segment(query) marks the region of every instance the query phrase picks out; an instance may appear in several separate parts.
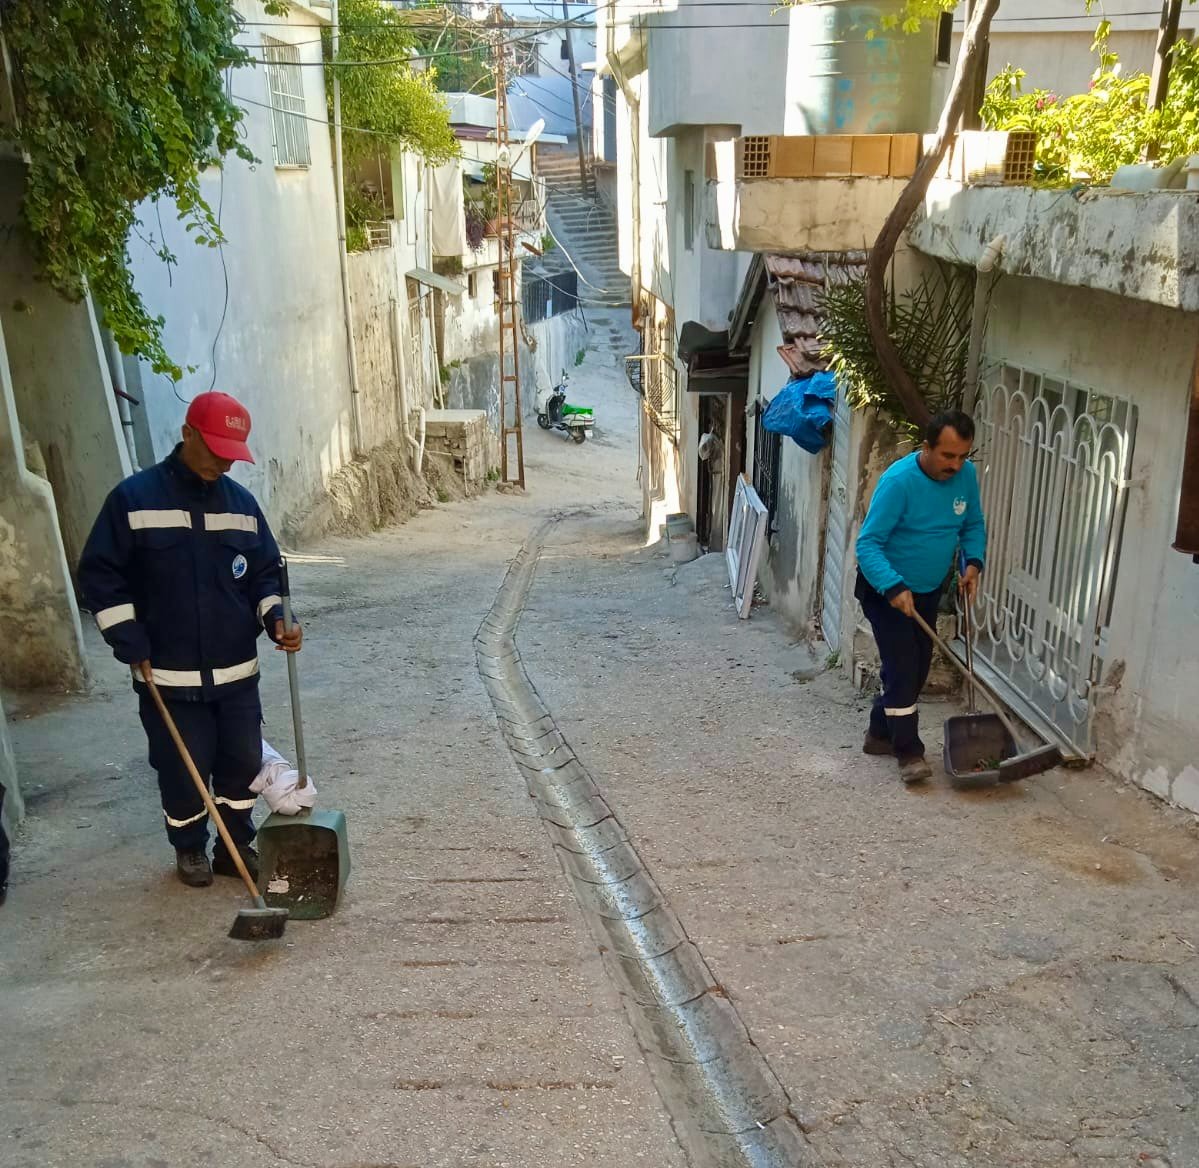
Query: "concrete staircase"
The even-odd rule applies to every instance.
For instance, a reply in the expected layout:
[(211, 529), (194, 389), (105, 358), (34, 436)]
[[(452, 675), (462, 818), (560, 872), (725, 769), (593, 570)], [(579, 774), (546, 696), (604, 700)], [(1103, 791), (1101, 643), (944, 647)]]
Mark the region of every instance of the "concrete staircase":
[(628, 305), (630, 298), (630, 279), (621, 271), (618, 260), (617, 224), (613, 213), (608, 207), (585, 195), (581, 188), (578, 155), (573, 147), (555, 150), (544, 148), (538, 151), (537, 172), (546, 182), (548, 224), (553, 234), (581, 272), (579, 295), (584, 305), (597, 306)]

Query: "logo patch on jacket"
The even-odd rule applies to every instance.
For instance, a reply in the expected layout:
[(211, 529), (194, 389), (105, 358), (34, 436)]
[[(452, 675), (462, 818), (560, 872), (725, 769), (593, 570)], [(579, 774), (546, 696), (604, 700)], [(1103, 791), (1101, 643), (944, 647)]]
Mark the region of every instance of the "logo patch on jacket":
[(954, 499), (953, 508), (956, 516), (960, 516), (964, 515), (967, 509), (967, 500), (963, 497), (960, 496)]
[(248, 564), (244, 555), (238, 554), (232, 562), (232, 573), (234, 578), (240, 580), (246, 573), (248, 569)]

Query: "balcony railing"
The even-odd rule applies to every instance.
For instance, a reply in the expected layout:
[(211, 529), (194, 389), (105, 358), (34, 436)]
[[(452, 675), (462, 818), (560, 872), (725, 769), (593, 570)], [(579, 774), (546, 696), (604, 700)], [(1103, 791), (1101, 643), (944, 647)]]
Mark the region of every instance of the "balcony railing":
[(648, 416), (655, 426), (673, 442), (677, 444), (679, 433), (678, 398), (678, 371), (674, 360), (667, 353), (652, 353), (625, 357), (625, 371), (630, 384), (642, 399)]

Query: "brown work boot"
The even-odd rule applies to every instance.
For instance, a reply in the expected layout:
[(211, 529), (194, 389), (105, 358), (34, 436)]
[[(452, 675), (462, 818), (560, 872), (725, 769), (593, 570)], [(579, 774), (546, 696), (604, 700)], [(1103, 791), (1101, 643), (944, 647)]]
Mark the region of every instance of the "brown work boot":
[(894, 753), (892, 744), (889, 739), (877, 736), (868, 730), (866, 733), (862, 749), (864, 754), (875, 756), (890, 756)]
[(205, 887), (213, 884), (213, 871), (205, 850), (199, 849), (178, 849), (176, 852), (177, 874), (180, 881), (190, 887)]
[[(216, 875), (240, 879), (240, 875), (233, 860), (222, 845), (218, 844), (214, 850), (214, 857), (212, 869)], [(252, 880), (257, 881), (259, 874), (259, 860), (257, 852), (251, 845), (239, 845), (238, 850)]]
[(904, 760), (899, 760), (898, 767), (900, 777), (905, 784), (910, 785), (922, 782), (930, 778), (932, 774), (931, 768), (923, 756), (918, 756)]

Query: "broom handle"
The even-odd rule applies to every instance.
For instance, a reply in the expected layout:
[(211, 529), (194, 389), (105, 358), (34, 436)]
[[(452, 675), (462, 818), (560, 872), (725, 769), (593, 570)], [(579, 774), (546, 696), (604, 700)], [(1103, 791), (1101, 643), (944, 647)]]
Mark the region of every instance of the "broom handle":
[[(303, 731), (301, 703), (298, 681), (298, 667), (295, 653), (288, 652), (286, 655), (294, 734), (297, 756), (297, 766), (300, 777), (297, 787), (300, 791), (308, 786), (308, 775)], [(280, 562), (282, 602), (285, 632), (290, 633), (294, 627), (294, 620), (291, 602), (288, 568), (286, 558), (281, 556)]]
[(264, 910), (266, 905), (246, 867), (239, 850), (232, 840), (204, 779), (200, 775), (191, 755), (152, 677), (142, 674), (162, 718), (209, 814), (216, 826), (218, 833), (257, 907)]
[(1014, 743), (1018, 746), (1021, 738), (1014, 725), (1003, 710), (1001, 701), (993, 691), (962, 664), (939, 636), (928, 624), (918, 612), (913, 612), (913, 618), (918, 625), (950, 661), (968, 680), (973, 682), (989, 700), (1001, 722), (1012, 738)]
[[(962, 604), (965, 644), (966, 665), (969, 672), (968, 689), (968, 711), (974, 714), (976, 703), (972, 635), (972, 622), (971, 603), (969, 597), (963, 593), (960, 597)], [(968, 567), (964, 550), (959, 550), (959, 576), (963, 581)]]

